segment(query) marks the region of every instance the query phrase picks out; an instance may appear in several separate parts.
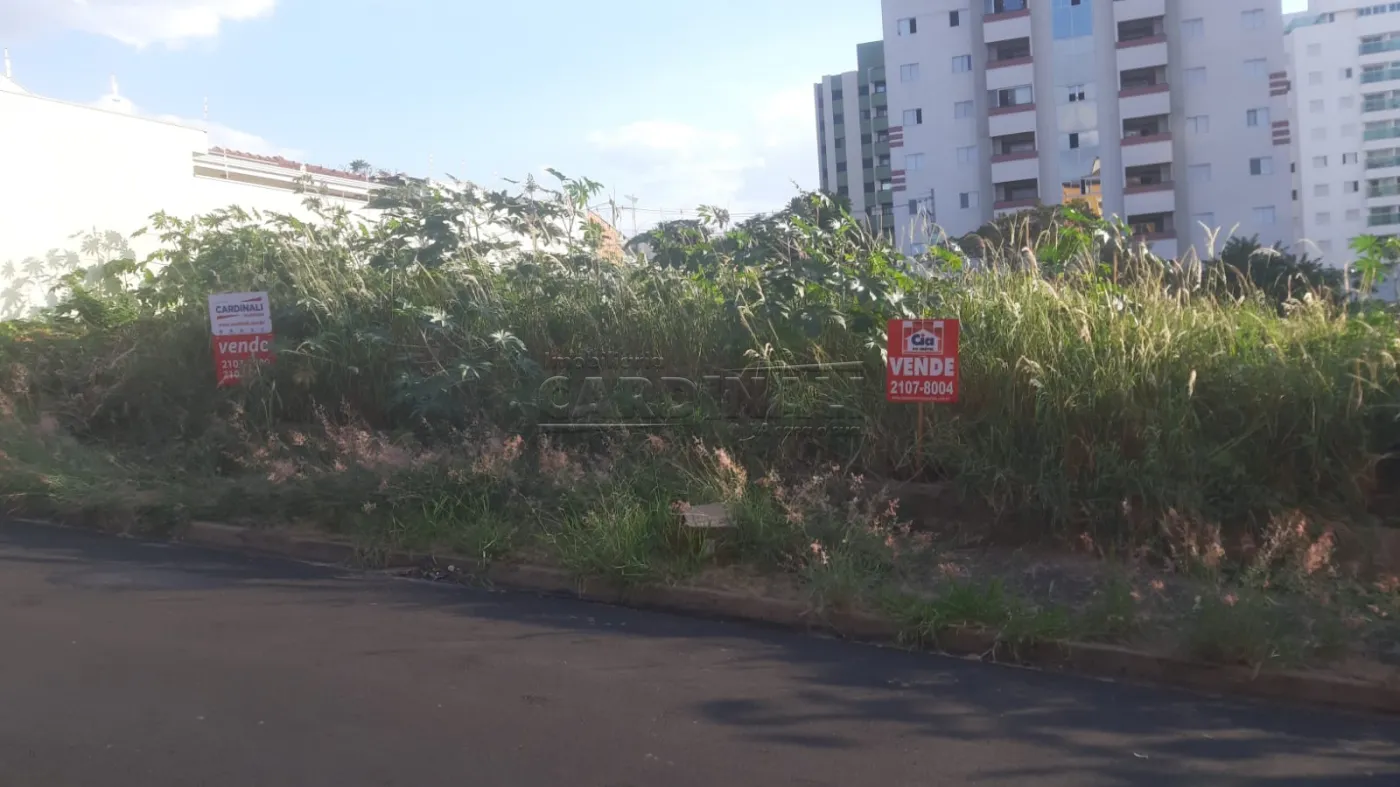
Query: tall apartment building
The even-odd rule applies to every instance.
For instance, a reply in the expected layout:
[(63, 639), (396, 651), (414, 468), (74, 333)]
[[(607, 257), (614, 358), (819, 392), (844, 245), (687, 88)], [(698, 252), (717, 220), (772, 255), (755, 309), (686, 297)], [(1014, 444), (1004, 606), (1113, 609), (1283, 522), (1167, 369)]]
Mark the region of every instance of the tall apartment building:
[(817, 120), (820, 178), (821, 190), (850, 198), (852, 214), (870, 216), (872, 225), (891, 233), (895, 231), (892, 192), (879, 190), (879, 182), (890, 180), (891, 162), (890, 122), (883, 40), (857, 46), (857, 70), (825, 77), (814, 86)]
[[(1000, 213), (1083, 198), (1108, 215), (1124, 216), (1161, 256), (1174, 257), (1192, 243), (1203, 250), (1206, 226), (1259, 237), (1266, 244), (1292, 241), (1286, 70), (1281, 10), (1276, 0), (882, 0), (884, 40), (878, 67), (824, 80), (817, 96), (821, 120), (823, 185), (847, 186), (854, 204), (893, 209), (895, 233), (905, 249), (917, 250), (932, 239), (933, 224), (952, 235), (970, 232)], [(854, 156), (853, 132), (836, 131), (836, 107), (846, 116), (865, 111), (861, 86), (870, 86), (870, 126), (861, 114), (861, 157)], [(858, 164), (863, 187), (853, 186)], [(873, 76), (888, 73), (883, 85)]]
[(1293, 141), (1295, 212), (1295, 228), (1303, 250), (1338, 266), (1351, 262), (1350, 240), (1360, 234), (1394, 235), (1400, 227), (1400, 2), (1367, 3), (1362, 0), (1311, 0), (1308, 11), (1288, 16), (1285, 40), (1293, 84), (1293, 112), (1297, 127)]

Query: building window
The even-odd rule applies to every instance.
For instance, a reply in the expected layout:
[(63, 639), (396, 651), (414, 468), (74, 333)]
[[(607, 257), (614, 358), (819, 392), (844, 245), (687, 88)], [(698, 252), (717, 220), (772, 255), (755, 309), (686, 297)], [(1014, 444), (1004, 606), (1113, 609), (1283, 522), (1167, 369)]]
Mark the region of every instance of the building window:
[(974, 105), (972, 101), (957, 101), (954, 106), (954, 118), (967, 118), (973, 115)]
[(1314, 168), (1325, 168), (1327, 165), (1327, 156), (1317, 156), (1313, 157), (1312, 162)]
[(1197, 184), (1207, 183), (1211, 181), (1211, 164), (1188, 165), (1188, 176), (1190, 183)]
[(1256, 58), (1243, 61), (1243, 67), (1246, 78), (1267, 79), (1268, 75), (1267, 60), (1262, 58)]
[(1200, 115), (1196, 116), (1187, 116), (1187, 127), (1190, 132), (1200, 134), (1209, 132), (1210, 128), (1209, 116), (1205, 115)]
[(1318, 114), (1325, 112), (1325, 100), (1321, 99), (1317, 99), (1309, 101), (1309, 110), (1311, 113)]
[(921, 108), (909, 109), (903, 112), (903, 126), (914, 126), (922, 124), (922, 112)]
[(1249, 161), (1249, 168), (1250, 174), (1255, 176), (1262, 175), (1273, 175), (1273, 163), (1271, 157), (1261, 157), (1259, 158), (1251, 158)]
[(999, 108), (1033, 104), (1033, 91), (1031, 85), (1024, 85), (1011, 88), (1007, 88), (991, 91), (990, 97), (992, 106)]
[(960, 55), (952, 58), (952, 72), (959, 73), (968, 72), (972, 70), (972, 62), (971, 55)]
[(1341, 126), (1340, 132), (1341, 136), (1345, 137), (1356, 136), (1357, 128), (1355, 124), (1348, 123)]
[(960, 208), (965, 209), (973, 209), (979, 207), (979, 194), (976, 190), (969, 192), (964, 192), (959, 194), (959, 200)]
[(1091, 36), (1093, 32), (1093, 16), (1090, 4), (1081, 0), (1053, 0), (1051, 9), (1052, 15), (1052, 31), (1054, 39), (1067, 39)]
[(1353, 76), (1353, 69), (1350, 67), (1346, 67), (1341, 70), (1341, 78), (1345, 80), (1350, 80)]
[(949, 27), (959, 27), (961, 22), (961, 10), (954, 10), (949, 12)]
[(917, 18), (909, 17), (911, 18), (902, 18), (897, 20), (897, 34), (901, 36), (917, 34)]
[(917, 81), (919, 77), (919, 67), (918, 63), (912, 63), (908, 64), (904, 64), (900, 66), (900, 76), (901, 82), (907, 83)]
[(906, 171), (913, 171), (922, 169), (925, 159), (925, 154), (921, 153), (911, 153), (905, 155), (905, 167)]
[(1309, 73), (1308, 77), (1310, 85), (1321, 85), (1324, 81), (1324, 74), (1320, 71), (1314, 71)]
[(1361, 217), (1360, 209), (1348, 209), (1345, 214), (1345, 219), (1349, 222), (1359, 221)]
[(1076, 132), (1072, 132), (1068, 134), (1068, 149), (1078, 149), (1080, 146), (1080, 135)]
[(1081, 102), (1086, 100), (1086, 92), (1084, 84), (1076, 84), (1067, 86), (1068, 102)]
[(1318, 212), (1315, 216), (1315, 224), (1322, 226), (1330, 225), (1331, 216), (1330, 212)]
[(1308, 44), (1307, 51), (1307, 55), (1313, 57), (1321, 55), (1321, 44), (1319, 43)]
[(1349, 181), (1344, 184), (1344, 192), (1349, 193), (1355, 193), (1359, 192), (1359, 181)]
[(1246, 125), (1249, 127), (1255, 127), (1268, 126), (1270, 121), (1270, 113), (1268, 108), (1256, 108), (1246, 110)]
[(1328, 184), (1316, 184), (1313, 191), (1315, 197), (1324, 197), (1329, 196), (1330, 188)]
[(957, 148), (957, 161), (960, 163), (971, 163), (976, 161), (978, 157), (978, 146), (975, 145)]
[(1332, 249), (1332, 241), (1325, 239), (1316, 242), (1316, 244), (1319, 251), (1324, 252), (1330, 252)]
[(1215, 218), (1213, 212), (1207, 212), (1192, 215), (1192, 222), (1197, 225), (1201, 226), (1208, 230), (1216, 229), (1215, 222)]
[(1181, 24), (1183, 38), (1199, 38), (1204, 36), (1204, 20), (1201, 18), (1184, 19)]
[(1342, 164), (1357, 164), (1359, 161), (1359, 154), (1354, 152), (1350, 153), (1346, 153), (1342, 154)]
[(1327, 129), (1324, 127), (1317, 127), (1312, 130), (1311, 137), (1312, 141), (1324, 141), (1327, 136)]
[(1253, 209), (1253, 215), (1255, 223), (1261, 225), (1273, 225), (1276, 221), (1276, 211), (1274, 206), (1269, 206), (1265, 207), (1257, 207)]
[(1183, 71), (1186, 85), (1191, 86), (1202, 86), (1206, 84), (1206, 69), (1202, 67), (1187, 68)]
[(1265, 22), (1265, 13), (1263, 9), (1252, 9), (1241, 12), (1242, 26), (1246, 29), (1263, 29)]

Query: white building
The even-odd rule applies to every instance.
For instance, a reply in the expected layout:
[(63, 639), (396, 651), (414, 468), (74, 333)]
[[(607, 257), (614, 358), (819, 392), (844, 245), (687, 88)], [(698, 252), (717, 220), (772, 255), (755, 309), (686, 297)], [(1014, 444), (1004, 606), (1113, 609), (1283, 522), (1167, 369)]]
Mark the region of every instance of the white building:
[(1400, 223), (1400, 2), (1368, 3), (1358, 0), (1311, 0), (1308, 11), (1288, 16), (1285, 38), (1293, 84), (1293, 111), (1297, 130), (1293, 138), (1295, 226), (1303, 250), (1334, 265), (1348, 265), (1353, 259), (1349, 246), (1351, 239), (1362, 234), (1392, 235)]
[(849, 198), (852, 215), (866, 214), (877, 225), (892, 233), (895, 229), (892, 192), (877, 190), (878, 181), (889, 181), (891, 172), (890, 121), (883, 42), (877, 41), (857, 46), (857, 70), (828, 76), (814, 86), (817, 121), (820, 186), (823, 191)]
[[(205, 130), (138, 115), (113, 85), (110, 94), (95, 105), (77, 104), (29, 94), (14, 81), (7, 58), (0, 80), (0, 319), (24, 313), (51, 301), (50, 285), (65, 268), (81, 245), (80, 233), (119, 233), (140, 260), (156, 249), (159, 240), (153, 235), (129, 238), (159, 211), (184, 219), (232, 206), (314, 219), (304, 204), (311, 191), (331, 206), (342, 206), (369, 222), (377, 216), (365, 207), (372, 193), (383, 186), (372, 176), (211, 147)], [(590, 211), (587, 221), (602, 225), (605, 253), (620, 257), (620, 239), (608, 223)], [(475, 228), (481, 237), (522, 241), (503, 228)], [(583, 238), (583, 220), (577, 223), (577, 238)]]
[(1266, 245), (1292, 242), (1286, 66), (1280, 5), (1274, 0), (882, 0), (893, 169), (875, 188), (891, 192), (900, 244), (916, 249), (930, 239), (930, 223), (955, 236), (972, 231), (997, 214), (1083, 197), (1105, 214), (1125, 217), (1161, 256), (1175, 257), (1193, 244), (1204, 255), (1206, 227), (1258, 238)]

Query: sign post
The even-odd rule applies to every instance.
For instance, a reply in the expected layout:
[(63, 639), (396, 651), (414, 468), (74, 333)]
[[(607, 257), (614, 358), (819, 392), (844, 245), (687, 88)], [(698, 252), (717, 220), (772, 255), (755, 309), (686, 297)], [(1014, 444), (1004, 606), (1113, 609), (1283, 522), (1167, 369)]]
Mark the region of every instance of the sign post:
[(244, 365), (250, 361), (273, 362), (274, 356), (271, 348), (274, 339), (268, 294), (263, 292), (213, 294), (209, 296), (209, 311), (213, 341), (213, 352), (219, 388), (240, 382)]
[(958, 401), (960, 386), (960, 322), (952, 319), (925, 319), (921, 320), (890, 320), (887, 329), (887, 358), (886, 385), (887, 401), (918, 404), (916, 431), (916, 473), (923, 474), (924, 403), (954, 403)]

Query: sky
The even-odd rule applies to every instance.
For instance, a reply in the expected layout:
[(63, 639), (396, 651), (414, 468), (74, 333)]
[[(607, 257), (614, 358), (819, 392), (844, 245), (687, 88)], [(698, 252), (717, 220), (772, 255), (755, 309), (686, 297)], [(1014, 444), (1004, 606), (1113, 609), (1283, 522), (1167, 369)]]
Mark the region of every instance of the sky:
[[(453, 176), (493, 187), (553, 167), (570, 176), (592, 178), (629, 211), (619, 224), (630, 231), (632, 197), (644, 224), (708, 203), (740, 215), (774, 209), (818, 181), (812, 86), (822, 75), (854, 69), (856, 43), (880, 38), (880, 0), (589, 0), (129, 0), (0, 0), (0, 43), (11, 52), (15, 81), (33, 93), (81, 103), (108, 101), (114, 76), (125, 111), (207, 125), (212, 144), (341, 168), (360, 158), (379, 168), (419, 175)], [(1306, 0), (1282, 0), (1285, 12), (1306, 8)]]

